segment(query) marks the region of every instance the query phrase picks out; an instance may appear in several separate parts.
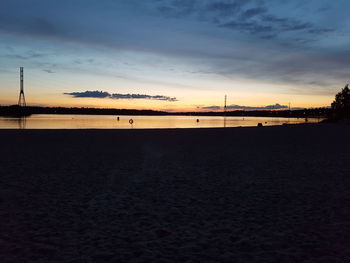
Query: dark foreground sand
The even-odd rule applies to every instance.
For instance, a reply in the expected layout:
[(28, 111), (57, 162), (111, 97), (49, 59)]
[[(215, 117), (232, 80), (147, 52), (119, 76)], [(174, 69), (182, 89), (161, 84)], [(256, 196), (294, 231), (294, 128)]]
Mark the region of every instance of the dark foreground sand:
[(290, 127), (174, 130), (70, 130), (63, 131), (0, 130), (0, 262), (282, 262), (350, 262), (350, 125), (302, 125)]

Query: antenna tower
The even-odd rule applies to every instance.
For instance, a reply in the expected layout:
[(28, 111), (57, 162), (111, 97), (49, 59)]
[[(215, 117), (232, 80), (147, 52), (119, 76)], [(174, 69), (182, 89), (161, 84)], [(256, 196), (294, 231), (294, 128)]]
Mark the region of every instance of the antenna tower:
[(23, 72), (23, 67), (20, 67), (20, 93), (19, 95), (18, 106), (25, 107), (26, 107), (26, 104), (24, 92), (24, 87), (23, 83), (24, 85)]
[(225, 95), (224, 106), (224, 113), (226, 116), (227, 102), (227, 95)]

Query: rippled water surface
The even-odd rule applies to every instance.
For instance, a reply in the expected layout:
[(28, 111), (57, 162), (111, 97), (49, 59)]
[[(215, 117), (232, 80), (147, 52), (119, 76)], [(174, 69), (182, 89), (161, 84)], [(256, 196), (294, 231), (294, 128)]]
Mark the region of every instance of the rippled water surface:
[(23, 118), (0, 117), (0, 129), (127, 129), (131, 128), (138, 129), (161, 128), (206, 128), (223, 127), (256, 126), (261, 122), (264, 126), (281, 125), (285, 123), (293, 124), (309, 122), (313, 123), (321, 121), (320, 119), (312, 118), (307, 119), (303, 118), (286, 118), (264, 117), (229, 117), (213, 116), (209, 117), (187, 116), (123, 116), (101, 115), (33, 115)]

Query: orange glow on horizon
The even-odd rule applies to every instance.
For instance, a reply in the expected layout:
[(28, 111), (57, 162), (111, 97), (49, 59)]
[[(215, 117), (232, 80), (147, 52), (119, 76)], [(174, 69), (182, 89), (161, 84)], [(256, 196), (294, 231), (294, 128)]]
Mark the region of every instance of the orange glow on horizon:
[[(277, 103), (281, 105), (289, 105), (291, 102), (291, 108), (312, 108), (325, 107), (329, 106), (334, 99), (334, 95), (330, 94), (322, 95), (306, 95), (281, 93), (273, 90), (254, 92), (248, 90), (255, 82), (248, 84), (244, 82), (240, 83), (231, 83), (234, 87), (231, 89), (224, 85), (222, 90), (206, 89), (202, 89), (198, 91), (194, 89), (179, 89), (171, 87), (157, 87), (157, 89), (147, 91), (148, 85), (141, 90), (131, 87), (119, 92), (124, 94), (131, 93), (156, 95), (160, 94), (171, 97), (176, 97), (179, 101), (166, 101), (146, 99), (122, 99), (100, 98), (74, 98), (69, 95), (62, 94), (70, 91), (57, 86), (50, 90), (50, 85), (40, 88), (32, 82), (28, 81), (25, 87), (25, 94), (28, 107), (29, 106), (66, 107), (79, 107), (100, 108), (123, 109), (148, 110), (175, 112), (186, 112), (223, 111), (225, 93), (227, 96), (227, 105), (237, 105), (249, 107), (264, 107), (268, 105), (274, 105)], [(16, 79), (7, 85), (0, 99), (0, 105), (12, 105), (17, 104), (18, 98), (18, 84)], [(203, 109), (203, 107), (210, 107), (217, 106), (221, 109)], [(85, 90), (96, 90), (96, 88), (87, 86)], [(78, 82), (76, 90), (84, 91), (84, 88), (78, 88)], [(108, 92), (113, 93), (113, 90), (105, 88)], [(267, 82), (260, 85), (267, 86)]]

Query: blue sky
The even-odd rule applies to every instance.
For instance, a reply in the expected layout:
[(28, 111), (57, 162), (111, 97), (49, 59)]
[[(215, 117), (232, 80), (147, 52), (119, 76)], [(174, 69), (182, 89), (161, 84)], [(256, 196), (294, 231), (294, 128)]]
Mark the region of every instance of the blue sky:
[[(135, 108), (150, 108), (168, 110), (197, 109), (222, 105), (224, 94), (228, 95), (229, 104), (247, 106), (263, 106), (278, 103), (285, 106), (290, 102), (297, 107), (329, 106), (335, 93), (347, 83), (350, 66), (349, 19), (350, 2), (343, 0), (332, 1), (318, 0), (301, 1), (253, 0), (103, 0), (75, 0), (71, 1), (61, 0), (1, 0), (0, 16), (0, 104), (16, 103), (18, 89), (18, 67), (24, 66), (27, 101), (33, 105), (96, 106)], [(97, 90), (122, 96), (92, 97), (68, 95)], [(145, 96), (126, 96), (138, 93)], [(170, 100), (158, 99), (167, 97), (176, 99)]]

